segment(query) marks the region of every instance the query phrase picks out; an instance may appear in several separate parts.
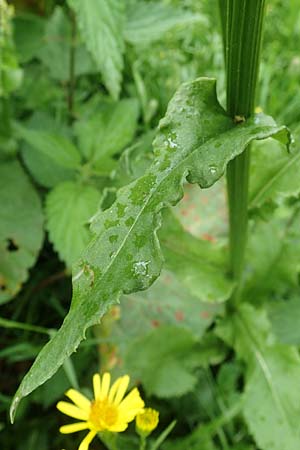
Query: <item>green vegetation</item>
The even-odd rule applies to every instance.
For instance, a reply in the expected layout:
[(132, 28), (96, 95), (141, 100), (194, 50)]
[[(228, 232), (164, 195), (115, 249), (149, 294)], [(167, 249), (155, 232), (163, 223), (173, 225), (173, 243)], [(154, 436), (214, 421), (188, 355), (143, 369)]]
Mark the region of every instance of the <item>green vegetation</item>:
[[(132, 387), (137, 386), (147, 407), (160, 411), (157, 428), (157, 412), (147, 410), (154, 429), (149, 436), (141, 431), (152, 427), (140, 418), (138, 435), (132, 423), (125, 432), (111, 433), (98, 427), (100, 440), (93, 440), (90, 450), (300, 450), (300, 359), (299, 355), (300, 285), (300, 167), (299, 54), (300, 18), (298, 1), (256, 0), (83, 0), (15, 1), (13, 6), (0, 0), (0, 281), (1, 331), (0, 364), (0, 441), (5, 450), (31, 450), (78, 449), (86, 434), (59, 434), (59, 428), (70, 423), (55, 407), (70, 387), (92, 399), (91, 382), (92, 374), (110, 372), (114, 379), (129, 374)], [(95, 424), (100, 410), (94, 385), (95, 402), (90, 409)], [(122, 408), (122, 424), (129, 422)]]

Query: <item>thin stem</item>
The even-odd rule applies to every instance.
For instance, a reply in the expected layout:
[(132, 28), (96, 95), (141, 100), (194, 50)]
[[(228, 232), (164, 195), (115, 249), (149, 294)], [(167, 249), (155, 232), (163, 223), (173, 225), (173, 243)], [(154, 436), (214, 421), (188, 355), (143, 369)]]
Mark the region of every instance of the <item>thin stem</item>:
[(146, 438), (144, 436), (140, 436), (140, 443), (139, 450), (145, 450), (146, 448)]
[[(255, 93), (258, 75), (263, 20), (265, 7), (265, 0), (219, 0), (221, 15), (224, 44), (227, 79), (227, 111), (236, 123), (246, 120), (252, 113), (255, 105)], [(229, 163), (227, 173), (227, 183), (229, 210), (230, 234), (230, 266), (232, 275), (237, 282), (236, 298), (238, 296), (244, 265), (244, 258), (247, 239), (249, 167), (251, 149), (247, 148), (244, 153)]]

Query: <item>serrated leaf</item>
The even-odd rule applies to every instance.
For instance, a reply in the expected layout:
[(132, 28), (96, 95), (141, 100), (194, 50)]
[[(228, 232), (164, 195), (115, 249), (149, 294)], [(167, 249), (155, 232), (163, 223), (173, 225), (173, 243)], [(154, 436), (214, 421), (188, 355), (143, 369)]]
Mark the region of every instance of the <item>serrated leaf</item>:
[(0, 200), (2, 207), (0, 211), (0, 303), (7, 301), (17, 293), (28, 276), (28, 271), (35, 262), (42, 244), (43, 236), (43, 216), (40, 198), (34, 189), (20, 164), (16, 161), (2, 162), (0, 166)]
[(248, 427), (258, 446), (263, 450), (298, 450), (300, 441), (300, 431), (299, 427), (300, 403), (299, 383), (300, 377), (300, 360), (298, 352), (295, 348), (281, 345), (276, 343), (272, 334), (265, 310), (256, 309), (248, 304), (243, 304), (230, 320), (229, 331), (234, 346), (240, 358), (244, 360), (247, 365), (247, 371), (243, 411)]
[(229, 161), (242, 152), (253, 139), (262, 139), (279, 134), (288, 141), (287, 129), (265, 123), (262, 117), (259, 122), (252, 119), (240, 125), (234, 124), (217, 101), (215, 79), (201, 78), (181, 86), (170, 103), (165, 118), (161, 121), (157, 137), (154, 142), (155, 156), (153, 163), (144, 176), (118, 191), (116, 202), (108, 209), (97, 214), (92, 224), (94, 237), (74, 268), (72, 305), (61, 329), (45, 347), (24, 379), (16, 394), (11, 410), (12, 418), (19, 400), (48, 379), (57, 369), (68, 355), (74, 351), (84, 337), (85, 329), (98, 322), (109, 306), (117, 301), (122, 292), (126, 294), (149, 287), (158, 276), (161, 270), (163, 260), (156, 232), (160, 224), (160, 211), (164, 206), (176, 204), (183, 195), (182, 184), (187, 175), (190, 182), (197, 183), (202, 187), (209, 187), (221, 177)]
[(99, 204), (100, 194), (95, 188), (78, 184), (74, 182), (64, 182), (56, 186), (48, 195), (46, 201), (46, 209), (47, 227), (50, 239), (61, 258), (69, 268), (77, 260), (81, 253), (88, 243), (91, 237), (91, 234), (88, 227), (88, 221), (96, 211)]
[(57, 164), (63, 167), (71, 169), (77, 169), (80, 165), (81, 157), (79, 152), (72, 142), (63, 136), (52, 132), (32, 130), (16, 124), (16, 130), (19, 137), (23, 139), (35, 150), (43, 154), (51, 159)]
[(176, 26), (182, 26), (197, 22), (205, 21), (204, 17), (189, 11), (176, 8), (170, 5), (161, 4), (153, 2), (147, 2), (139, 0), (138, 2), (128, 9), (127, 16), (128, 17), (124, 31), (126, 40), (134, 45), (147, 44), (160, 39), (164, 36), (164, 34)]
[(178, 278), (194, 297), (198, 297), (201, 302), (222, 302), (229, 298), (234, 287), (234, 283), (226, 274), (227, 256), (223, 246), (210, 242), (198, 239), (186, 232), (175, 218), (168, 215), (159, 234), (163, 249), (166, 267), (177, 275)]
[(129, 144), (133, 138), (137, 127), (138, 111), (138, 102), (134, 99), (125, 99), (115, 103), (110, 103), (102, 106), (100, 111), (96, 113), (88, 120), (84, 119), (79, 121), (75, 124), (75, 130), (78, 140), (80, 150), (87, 160), (95, 164), (100, 168), (104, 161), (122, 150), (125, 146)]
[(122, 77), (124, 44), (123, 39), (123, 25), (124, 5), (118, 0), (69, 0), (69, 4), (74, 10), (76, 14), (78, 23), (81, 33), (86, 45), (94, 60), (95, 64), (102, 75), (104, 83), (111, 94), (113, 98), (117, 99), (120, 91)]
[(249, 203), (249, 208), (260, 208), (264, 203), (272, 201), (278, 203), (285, 198), (299, 195), (300, 191), (299, 175), (300, 169), (300, 151), (290, 154), (286, 152), (286, 148), (279, 142), (273, 139), (268, 139), (263, 142), (258, 142), (253, 145), (251, 149), (251, 159)]

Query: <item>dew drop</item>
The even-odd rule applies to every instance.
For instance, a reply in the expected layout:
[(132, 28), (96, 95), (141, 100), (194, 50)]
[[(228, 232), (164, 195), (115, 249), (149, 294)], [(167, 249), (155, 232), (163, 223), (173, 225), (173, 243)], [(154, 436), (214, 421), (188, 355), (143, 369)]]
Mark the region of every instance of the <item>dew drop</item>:
[(209, 172), (211, 175), (215, 175), (217, 173), (217, 169), (216, 166), (212, 165), (210, 166), (209, 167)]

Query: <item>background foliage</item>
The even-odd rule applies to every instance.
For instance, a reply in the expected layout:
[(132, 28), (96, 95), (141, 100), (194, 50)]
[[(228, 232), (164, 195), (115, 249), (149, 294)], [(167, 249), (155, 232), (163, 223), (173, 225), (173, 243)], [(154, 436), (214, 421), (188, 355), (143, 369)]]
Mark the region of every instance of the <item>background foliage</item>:
[[(160, 410), (161, 430), (175, 418), (178, 424), (163, 449), (295, 450), (299, 442), (299, 327), (299, 189), (299, 84), (300, 59), (299, 51), (300, 17), (296, 1), (268, 1), (257, 104), (280, 125), (289, 125), (295, 139), (290, 156), (281, 143), (272, 139), (253, 144), (250, 189), (250, 227), (243, 295), (248, 304), (224, 320), (225, 305), (233, 286), (226, 274), (227, 216), (223, 178), (207, 191), (185, 183), (183, 200), (172, 212), (164, 212), (164, 225), (158, 233), (166, 262), (161, 276), (150, 289), (122, 297), (120, 305), (114, 306), (100, 324), (87, 331), (86, 339), (55, 375), (21, 403), (14, 428), (8, 423), (7, 412), (17, 387), (40, 350), (60, 326), (69, 308), (71, 297), (71, 267), (93, 237), (89, 225), (94, 215), (93, 228), (97, 231), (98, 221), (115, 200), (116, 190), (144, 175), (153, 162), (152, 142), (158, 122), (166, 113), (168, 103), (180, 84), (200, 76), (217, 77), (218, 99), (223, 106), (225, 98), (222, 42), (216, 2), (189, 0), (126, 1), (108, 0), (15, 1), (15, 15), (1, 7), (0, 52), (0, 198), (3, 206), (0, 215), (0, 294), (1, 312), (0, 387), (1, 411), (0, 434), (4, 449), (37, 449), (76, 448), (76, 439), (58, 435), (61, 419), (54, 406), (69, 386), (90, 388), (91, 374), (98, 370), (111, 370), (116, 376), (127, 371), (140, 386), (148, 403)], [(136, 263), (136, 282), (144, 283), (145, 276), (157, 270), (149, 266), (144, 254)], [(177, 142), (173, 135), (166, 147), (161, 136), (155, 139), (162, 152)], [(88, 280), (92, 285), (94, 275), (88, 265), (79, 268)], [(136, 233), (134, 245), (143, 247), (143, 233)], [(170, 121), (175, 121), (174, 112), (169, 109)], [(115, 233), (109, 233), (109, 240), (113, 244)], [(101, 444), (96, 442), (92, 448), (101, 449)], [(116, 203), (116, 214), (123, 214)], [(265, 374), (265, 363), (272, 376)]]

